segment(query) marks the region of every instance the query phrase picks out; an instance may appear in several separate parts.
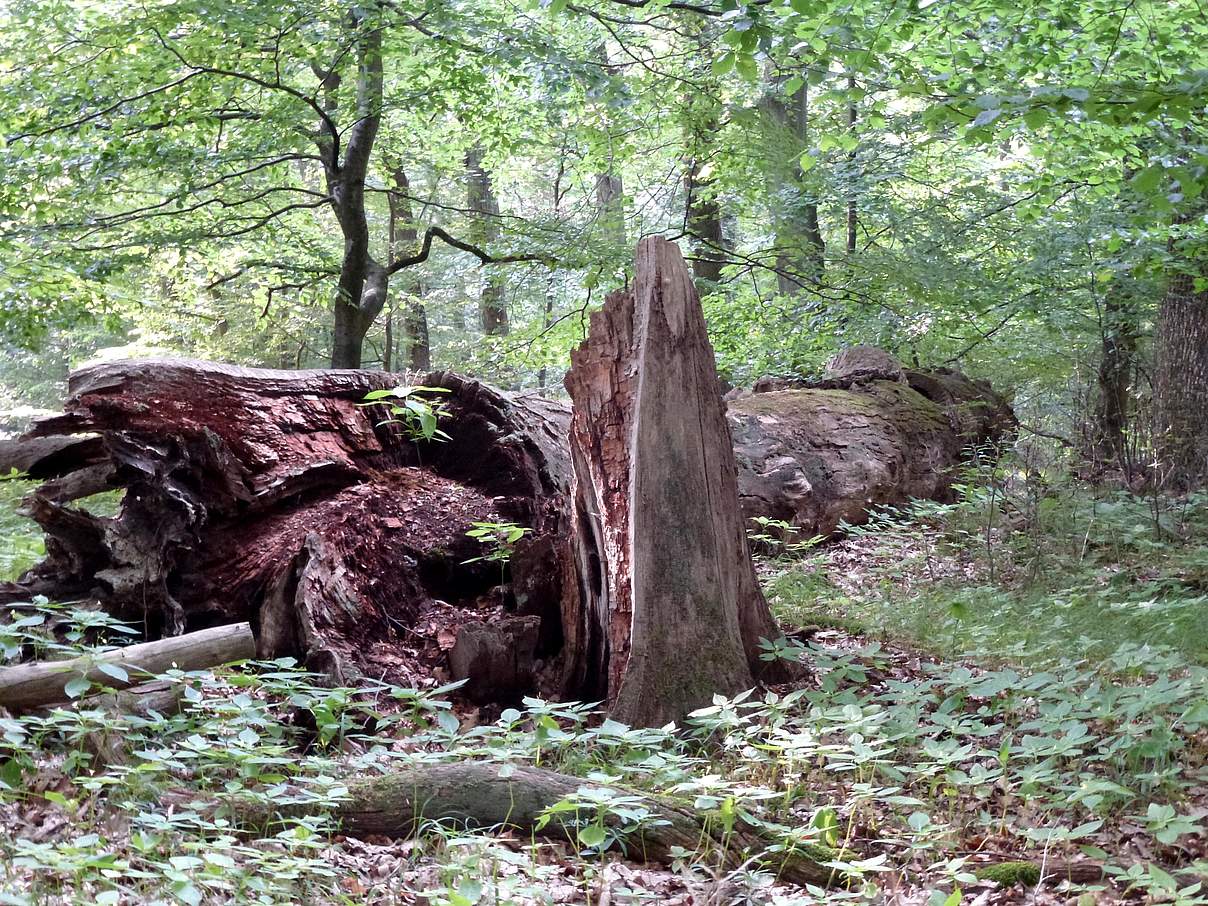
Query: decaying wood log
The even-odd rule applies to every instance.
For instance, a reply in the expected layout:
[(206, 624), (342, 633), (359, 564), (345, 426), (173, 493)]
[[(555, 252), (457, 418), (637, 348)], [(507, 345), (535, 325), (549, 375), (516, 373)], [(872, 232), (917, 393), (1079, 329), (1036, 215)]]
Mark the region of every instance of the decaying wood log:
[[(35, 427), (29, 442), (92, 435), (100, 440), (103, 457), (90, 441), (79, 463), (64, 455), (70, 444), (47, 448), (53, 457), (25, 463), (50, 481), (28, 499), (27, 510), (46, 532), (48, 558), (14, 585), (0, 586), (0, 600), (20, 600), (36, 594), (97, 597), (108, 610), (157, 636), (239, 620), (251, 621), (262, 658), (290, 654), (369, 670), (376, 646), (389, 646), (414, 623), (426, 601), (466, 599), (499, 583), (498, 564), (466, 564), (483, 551), (466, 533), (475, 522), (516, 521), (534, 531), (518, 548), (512, 566), (519, 611), (541, 617), (543, 651), (559, 646), (563, 562), (552, 540), (562, 536), (569, 489), (565, 407), (537, 398), (512, 397), (456, 374), (394, 375), (364, 371), (265, 371), (179, 360), (142, 360), (86, 369), (73, 375), (66, 412)], [(360, 405), (370, 390), (421, 382), (451, 391), (442, 398), (456, 427), (456, 443), (416, 445), (379, 407)], [(63, 493), (80, 466), (91, 474), (104, 468), (104, 486), (126, 489), (117, 517), (102, 519), (71, 503), (81, 493)]]
[[(240, 623), (133, 645), (96, 655), (57, 661), (47, 661), (0, 668), (0, 706), (13, 711), (25, 710), (69, 699), (63, 688), (71, 680), (83, 676), (91, 682), (119, 689), (140, 684), (148, 677), (160, 674), (174, 667), (184, 670), (199, 670), (254, 657), (255, 644), (249, 624)], [(104, 665), (120, 668), (127, 676), (126, 680), (103, 669)]]
[(575, 471), (575, 546), (580, 588), (576, 626), (564, 652), (570, 668), (608, 702), (610, 713), (625, 723), (647, 726), (678, 720), (719, 693), (733, 694), (751, 687), (754, 673), (761, 667), (759, 641), (778, 634), (754, 572), (738, 502), (734, 456), (700, 302), (676, 245), (652, 236), (639, 243), (633, 291), (614, 292), (592, 317), (588, 339), (574, 352), (565, 383), (573, 402), (571, 450)]
[[(587, 784), (580, 778), (538, 768), (477, 762), (418, 765), (395, 773), (348, 782), (348, 796), (332, 808), (343, 832), (354, 837), (408, 837), (414, 835), (424, 821), (439, 821), (473, 829), (491, 828), (578, 842), (573, 812), (541, 821), (548, 808), (573, 796)], [(772, 841), (740, 818), (729, 834), (721, 821), (711, 822), (706, 815), (669, 799), (623, 790), (624, 795), (640, 795), (651, 819), (624, 841), (628, 858), (671, 863), (676, 846), (700, 855), (703, 863), (729, 870), (744, 864), (749, 858), (790, 883), (826, 885), (843, 881), (843, 873), (825, 864), (838, 854), (821, 846), (804, 845), (781, 852), (767, 852)], [(242, 823), (264, 829), (280, 817), (303, 817), (313, 805), (271, 812), (262, 803), (233, 806)], [(616, 816), (608, 815), (606, 825), (617, 827)], [(588, 822), (594, 815), (578, 815)]]
[(743, 511), (749, 517), (762, 516), (792, 523), (802, 535), (832, 534), (842, 522), (859, 525), (876, 506), (903, 504), (912, 498), (946, 500), (969, 449), (1009, 438), (1017, 424), (1008, 403), (987, 386), (955, 372), (903, 370), (904, 382), (857, 368), (822, 381), (764, 380), (753, 393), (735, 393), (729, 400), (728, 417), (733, 436)]
[(463, 690), (470, 699), (481, 703), (496, 702), (507, 704), (517, 704), (525, 693), (535, 687), (535, 657), (540, 629), (540, 618), (533, 616), (509, 616), (491, 622), (472, 621), (461, 626), (449, 655), (449, 663), (452, 680), (467, 680)]

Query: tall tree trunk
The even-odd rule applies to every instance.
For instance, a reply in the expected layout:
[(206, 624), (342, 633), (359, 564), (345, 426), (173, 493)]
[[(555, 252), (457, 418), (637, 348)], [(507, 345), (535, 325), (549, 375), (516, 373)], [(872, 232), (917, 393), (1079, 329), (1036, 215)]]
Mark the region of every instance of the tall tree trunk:
[[(624, 215), (624, 196), (623, 181), (615, 160), (613, 145), (613, 130), (609, 121), (606, 108), (603, 117), (602, 128), (608, 140), (608, 157), (605, 167), (595, 176), (595, 188), (597, 219), (603, 236), (610, 246), (622, 247), (627, 245)], [(612, 78), (621, 72), (619, 67), (610, 64), (606, 44), (602, 42), (596, 47), (596, 56), (602, 62), (605, 72)]]
[[(857, 167), (857, 153), (854, 147), (848, 156), (849, 166), (849, 182), (846, 207), (846, 250), (849, 255), (855, 254), (857, 247), (857, 232), (858, 222), (856, 181)], [(848, 77), (847, 125), (851, 138), (857, 139), (857, 111), (855, 93), (857, 85), (855, 76), (851, 73)]]
[(705, 173), (714, 149), (712, 138), (719, 128), (717, 109), (701, 109), (712, 104), (706, 101), (689, 104), (697, 109), (695, 113), (690, 113), (686, 136), (689, 155), (685, 179), (686, 199), (686, 229), (694, 241), (695, 259), (693, 263), (693, 273), (703, 292), (711, 292), (720, 283), (727, 245), (724, 233), (720, 205)]
[[(403, 326), (407, 347), (406, 363), (409, 369), (425, 371), (431, 368), (430, 344), (424, 297), (426, 293), (422, 277), (417, 276), (402, 281), (404, 321)], [(402, 256), (415, 253), (419, 246), (419, 230), (409, 195), (410, 185), (405, 169), (399, 164), (390, 169), (394, 190), (388, 195), (390, 212), (390, 259), (395, 260)]]
[(800, 294), (803, 283), (817, 285), (823, 281), (825, 262), (825, 244), (820, 225), (817, 200), (805, 184), (800, 162), (801, 156), (809, 147), (809, 105), (807, 73), (802, 72), (802, 83), (786, 102), (781, 98), (779, 80), (771, 88), (763, 105), (770, 115), (768, 150), (772, 183), (769, 187), (777, 249), (777, 287), (781, 294), (791, 296)]
[[(499, 232), (498, 216), (500, 212), (490, 175), (482, 165), (483, 153), (481, 147), (473, 147), (466, 155), (468, 206), (474, 214), (473, 239), (480, 247), (486, 248), (498, 238)], [(504, 286), (492, 270), (485, 270), (479, 305), (481, 328), (489, 336), (507, 335), (509, 329), (508, 315), (504, 296)]]
[(407, 365), (411, 370), (424, 371), (431, 369), (431, 350), (428, 324), (425, 305), (420, 301), (413, 305), (409, 304), (405, 310), (405, 331), (407, 339)]
[(1091, 457), (1096, 464), (1117, 467), (1126, 474), (1130, 471), (1127, 452), (1126, 433), (1129, 421), (1129, 400), (1138, 335), (1135, 304), (1129, 282), (1113, 281), (1105, 295), (1101, 327), (1101, 355), (1097, 375), (1097, 394), (1091, 438)]
[[(379, 27), (365, 28), (364, 13), (353, 13), (352, 28), (358, 30), (355, 46), (358, 69), (356, 91), (356, 121), (339, 137), (332, 132), (330, 118), (323, 126), (319, 139), (332, 205), (344, 239), (344, 251), (334, 308), (333, 338), (331, 363), (333, 368), (356, 368), (360, 366), (365, 335), (385, 304), (389, 273), (371, 257), (368, 220), (365, 204), (365, 183), (373, 148), (380, 125), (383, 90), (382, 33)], [(331, 81), (338, 87), (338, 78), (331, 73), (322, 73), (324, 88)], [(343, 163), (336, 159), (341, 136), (345, 146)], [(328, 101), (329, 114), (335, 101)]]
[[(552, 214), (556, 220), (560, 216), (561, 202), (564, 196), (563, 179), (565, 175), (566, 149), (564, 144), (552, 186), (551, 197)], [(556, 297), (555, 286), (556, 288), (555, 274), (552, 270), (547, 274), (542, 327), (544, 331), (548, 330), (552, 323)], [(538, 379), (538, 388), (544, 392), (547, 385), (548, 375), (548, 366), (543, 364), (539, 370)]]
[[(682, 126), (686, 160), (685, 177), (685, 229), (692, 241), (694, 256), (692, 269), (702, 295), (715, 290), (720, 282), (727, 248), (721, 209), (710, 174), (717, 149), (716, 137), (721, 125), (721, 106), (715, 83), (706, 67), (696, 74), (701, 87), (690, 90), (683, 99)], [(689, 26), (695, 51), (702, 61), (710, 58), (708, 24), (694, 22)]]
[(1176, 270), (1172, 273), (1161, 305), (1155, 351), (1157, 369), (1154, 388), (1159, 480), (1166, 487), (1183, 490), (1202, 486), (1208, 479), (1208, 288), (1196, 289), (1197, 280), (1208, 281), (1208, 265), (1194, 257), (1201, 237), (1187, 235), (1184, 228), (1203, 214), (1199, 212), (1179, 219), (1170, 242), (1170, 252)]

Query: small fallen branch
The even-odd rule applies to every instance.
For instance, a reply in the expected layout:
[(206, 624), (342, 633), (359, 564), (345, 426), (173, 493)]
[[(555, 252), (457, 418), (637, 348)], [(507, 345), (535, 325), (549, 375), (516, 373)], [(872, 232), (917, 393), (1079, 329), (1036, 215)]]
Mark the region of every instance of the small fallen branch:
[[(379, 836), (403, 838), (415, 835), (426, 822), (448, 822), (470, 829), (507, 829), (526, 836), (540, 836), (585, 845), (581, 828), (597, 819), (602, 827), (617, 830), (622, 822), (605, 807), (598, 816), (588, 807), (577, 813), (553, 808), (593, 785), (576, 777), (544, 769), (479, 762), (421, 765), (388, 774), (349, 782), (347, 798), (334, 804), (331, 812), (345, 835), (361, 838)], [(704, 815), (673, 800), (625, 789), (617, 793), (637, 797), (649, 816), (623, 840), (628, 858), (670, 864), (681, 850), (704, 855), (725, 871), (754, 863), (793, 884), (833, 885), (844, 880), (844, 872), (827, 864), (842, 854), (821, 845), (803, 844), (779, 850), (767, 832), (736, 818), (728, 829), (717, 816)], [(282, 809), (261, 803), (240, 803), (232, 809), (246, 825), (265, 829), (277, 819), (306, 817), (319, 809), (313, 802)]]
[[(78, 697), (95, 683), (120, 690), (139, 684), (174, 667), (183, 670), (199, 670), (253, 657), (256, 653), (256, 643), (248, 623), (244, 622), (133, 645), (98, 654), (59, 661), (40, 662), (0, 668), (0, 706), (11, 711), (24, 711)], [(78, 682), (79, 692), (70, 687)]]

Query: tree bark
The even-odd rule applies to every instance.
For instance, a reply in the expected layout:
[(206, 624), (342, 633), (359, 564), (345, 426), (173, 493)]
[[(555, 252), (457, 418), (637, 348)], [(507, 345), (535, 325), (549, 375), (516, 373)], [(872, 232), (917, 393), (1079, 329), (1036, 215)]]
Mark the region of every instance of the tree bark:
[[(514, 675), (533, 678), (533, 692), (592, 701), (620, 688), (606, 676), (613, 628), (598, 606), (606, 568), (629, 556), (622, 547), (594, 566), (581, 532), (593, 518), (626, 514), (646, 538), (665, 532), (704, 537), (689, 503), (733, 495), (722, 451), (732, 433), (743, 513), (792, 520), (807, 534), (862, 520), (871, 505), (948, 494), (964, 448), (1010, 430), (1010, 409), (986, 388), (954, 373), (906, 372), (911, 386), (875, 375), (857, 375), (811, 387), (734, 396), (724, 425), (716, 420), (721, 408), (698, 322), (690, 333), (665, 295), (683, 289), (684, 273), (663, 285), (647, 268), (636, 302), (610, 302), (592, 342), (630, 343), (618, 305), (646, 314), (645, 336), (663, 343), (664, 353), (640, 361), (651, 380), (640, 390), (599, 347), (585, 351), (601, 381), (616, 381), (628, 395), (612, 395), (599, 383), (598, 419), (580, 419), (579, 430), (610, 438), (628, 424), (662, 472), (649, 469), (635, 506), (619, 488), (638, 484), (588, 448), (577, 455), (607, 481), (574, 497), (567, 405), (535, 396), (509, 394), (445, 371), (417, 377), (367, 371), (270, 371), (180, 360), (123, 361), (90, 367), (72, 375), (65, 414), (39, 422), (26, 439), (0, 446), (0, 472), (15, 461), (43, 482), (25, 504), (46, 535), (47, 558), (16, 583), (0, 584), (0, 602), (90, 597), (153, 637), (250, 620), (260, 656), (295, 655), (328, 672), (357, 671), (408, 683), (440, 653), (430, 619), (465, 606), (468, 619), (495, 623), (518, 617), (538, 618), (532, 669), (515, 664)], [(717, 547), (689, 582), (731, 582), (741, 655), (728, 661), (742, 681), (762, 665), (750, 657), (759, 638), (775, 631), (737, 556), (738, 512), (715, 533)], [(377, 406), (359, 406), (368, 392), (407, 382), (446, 388), (448, 443), (415, 442)], [(508, 521), (530, 529), (506, 563), (466, 563), (486, 551), (465, 533), (477, 522)], [(626, 561), (646, 580), (677, 576), (698, 552), (664, 565), (676, 548), (639, 540), (643, 556)], [(116, 517), (89, 514), (85, 497), (108, 488), (126, 491)], [(709, 628), (734, 646), (733, 618)], [(642, 422), (618, 409), (626, 398), (641, 405)], [(687, 481), (687, 466), (709, 472), (707, 481)], [(669, 442), (695, 431), (698, 444)], [(611, 511), (587, 500), (590, 492), (602, 497)], [(644, 631), (661, 633), (660, 614)]]
[(759, 640), (779, 634), (754, 574), (738, 503), (736, 471), (713, 357), (698, 296), (676, 245), (653, 236), (639, 243), (633, 292), (613, 293), (592, 317), (588, 339), (574, 352), (566, 383), (573, 404), (571, 450), (575, 474), (575, 552), (580, 580), (579, 626), (567, 655), (568, 667), (587, 681), (596, 680), (613, 716), (633, 725), (656, 725), (680, 719), (718, 694), (733, 694), (750, 687), (761, 666)]
[(767, 380), (757, 383), (754, 393), (732, 394), (728, 413), (738, 465), (740, 498), (746, 517), (763, 516), (790, 522), (801, 536), (831, 535), (845, 523), (858, 526), (877, 507), (905, 504), (912, 499), (949, 500), (966, 450), (1012, 436), (1018, 424), (1007, 402), (987, 386), (952, 370), (920, 371), (906, 369), (899, 380), (856, 375), (819, 381)]
[[(1177, 235), (1171, 238), (1170, 251), (1175, 264), (1161, 306), (1155, 342), (1156, 376), (1154, 391), (1158, 484), (1172, 490), (1190, 490), (1204, 485), (1208, 480), (1208, 288), (1196, 289), (1196, 282), (1208, 280), (1208, 268), (1192, 259), (1193, 236)], [(1193, 219), (1188, 217), (1176, 224), (1176, 232)]]
[[(595, 197), (597, 221), (603, 237), (610, 247), (619, 248), (627, 245), (624, 211), (624, 197), (623, 178), (617, 166), (613, 146), (613, 129), (605, 107), (602, 129), (609, 141), (607, 164), (595, 177)], [(596, 47), (596, 56), (603, 65), (604, 72), (610, 77), (614, 77), (620, 73), (620, 67), (610, 64), (606, 44), (602, 43)], [(555, 199), (555, 210), (558, 206), (558, 199)]]
[[(424, 297), (426, 290), (421, 278), (403, 281), (403, 326), (407, 352), (405, 365), (412, 371), (426, 371), (431, 369), (431, 352)], [(389, 194), (390, 226), (390, 260), (418, 252), (420, 242), (418, 226), (409, 196), (410, 184), (406, 171), (400, 164), (392, 168), (393, 191)]]
[(377, 407), (359, 406), (367, 392), (404, 383), (404, 376), (364, 371), (277, 372), (175, 360), (146, 360), (97, 366), (74, 374), (67, 412), (41, 425), (46, 436), (100, 435), (105, 486), (127, 489), (118, 518), (100, 518), (74, 506), (60, 491), (77, 466), (95, 471), (99, 454), (89, 445), (79, 444), (80, 462), (53, 451), (42, 469), (51, 482), (30, 498), (29, 509), (47, 535), (48, 558), (16, 584), (0, 587), (0, 600), (27, 600), (32, 594), (95, 596), (111, 612), (157, 636), (239, 620), (251, 620), (260, 656), (311, 655), (359, 669), (372, 669), (376, 646), (404, 633), (434, 601), (472, 601), (500, 583), (497, 563), (465, 563), (484, 552), (467, 534), (475, 522), (513, 521), (533, 529), (510, 563), (518, 611), (542, 616), (542, 652), (560, 643), (561, 563), (551, 539), (559, 538), (569, 480), (564, 440), (568, 418), (564, 408), (539, 399), (513, 398), (450, 373), (430, 373), (422, 383), (443, 388), (457, 440), (448, 444), (414, 442)]
[(365, 336), (385, 303), (389, 275), (387, 269), (373, 259), (370, 250), (369, 228), (365, 202), (365, 183), (376, 137), (380, 127), (383, 95), (382, 31), (376, 27), (364, 30), (364, 13), (353, 15), (353, 28), (361, 32), (354, 41), (358, 70), (356, 86), (356, 121), (344, 133), (345, 150), (342, 162), (337, 158), (338, 138), (330, 135), (320, 137), (320, 149), (326, 149), (324, 164), (332, 205), (344, 239), (344, 250), (334, 307), (332, 368), (358, 368), (361, 363)]
[[(716, 137), (721, 125), (721, 107), (713, 77), (703, 70), (697, 77), (706, 84), (705, 90), (692, 89), (683, 101), (682, 125), (686, 162), (684, 179), (685, 191), (685, 230), (692, 240), (694, 255), (692, 269), (701, 294), (715, 291), (720, 283), (728, 245), (725, 234), (721, 207), (709, 174), (716, 151)], [(695, 22), (688, 25), (701, 60), (709, 59), (707, 24)]]
[(1090, 455), (1096, 465), (1118, 469), (1127, 478), (1132, 470), (1129, 460), (1126, 433), (1130, 419), (1130, 395), (1138, 335), (1135, 306), (1128, 285), (1116, 280), (1109, 288), (1105, 296), (1101, 326), (1101, 353), (1097, 376), (1097, 392), (1091, 432)]
[(769, 115), (767, 146), (771, 183), (769, 190), (777, 253), (777, 288), (782, 295), (798, 296), (806, 286), (821, 284), (825, 270), (825, 244), (820, 225), (817, 200), (805, 184), (800, 159), (809, 147), (809, 102), (807, 73), (801, 72), (802, 84), (790, 97), (787, 105), (780, 95), (780, 79), (774, 83), (763, 104)]
[[(846, 207), (846, 251), (849, 256), (854, 255), (857, 249), (857, 233), (858, 221), (856, 181), (857, 173), (857, 153), (854, 147), (848, 156), (849, 171)], [(854, 140), (858, 138), (857, 127), (857, 108), (855, 98), (855, 93), (857, 86), (855, 75), (849, 75), (847, 82), (849, 96), (847, 104), (847, 123), (850, 136)]]
[[(471, 232), (477, 245), (485, 247), (497, 240), (499, 233), (499, 205), (494, 193), (491, 177), (483, 166), (483, 150), (475, 146), (466, 155), (467, 188), (468, 206), (475, 217)], [(491, 270), (485, 270), (479, 305), (481, 329), (488, 336), (504, 336), (510, 331), (503, 284)]]

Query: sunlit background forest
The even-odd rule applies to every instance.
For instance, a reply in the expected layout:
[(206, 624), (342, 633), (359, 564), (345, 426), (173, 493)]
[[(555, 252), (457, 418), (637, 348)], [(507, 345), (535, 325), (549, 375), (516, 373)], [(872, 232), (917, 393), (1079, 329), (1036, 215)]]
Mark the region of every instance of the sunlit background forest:
[[(724, 393), (766, 377), (815, 382), (844, 348), (878, 346), (910, 369), (957, 369), (1008, 399), (1018, 428), (965, 456), (951, 494), (873, 510), (825, 537), (773, 518), (749, 527), (760, 580), (787, 637), (769, 646), (766, 660), (807, 658), (809, 681), (716, 702), (675, 727), (630, 729), (576, 705), (526, 698), (506, 710), (467, 708), (437, 674), (408, 687), (330, 688), (290, 660), (193, 674), (185, 708), (170, 716), (59, 709), (0, 718), (1, 902), (798, 903), (1208, 902), (1208, 497), (1208, 11), (1196, 0), (521, 0), (298, 0), (0, 0), (0, 440), (62, 408), (71, 371), (91, 363), (165, 355), (276, 369), (359, 368), (404, 373), (463, 372), (510, 392), (566, 400), (562, 377), (604, 298), (633, 284), (635, 243), (654, 234), (677, 242), (696, 279)], [(347, 772), (382, 773), (407, 759), (547, 766), (590, 783), (550, 812), (577, 816), (569, 842), (435, 824), (409, 843), (331, 836), (320, 810), (257, 842), (188, 798), (249, 791), (260, 803), (340, 801)], [(654, 820), (632, 791), (675, 797), (730, 832), (736, 818), (828, 850), (829, 878), (792, 884), (754, 859), (733, 865), (703, 843), (643, 868), (625, 841)], [(0, 663), (91, 652), (133, 631), (80, 602), (39, 599), (0, 625)], [(47, 550), (21, 501), (36, 485), (18, 473), (0, 482), (0, 579), (15, 580)], [(501, 573), (523, 526), (480, 524)], [(97, 513), (118, 513), (119, 493), (91, 500)]]

